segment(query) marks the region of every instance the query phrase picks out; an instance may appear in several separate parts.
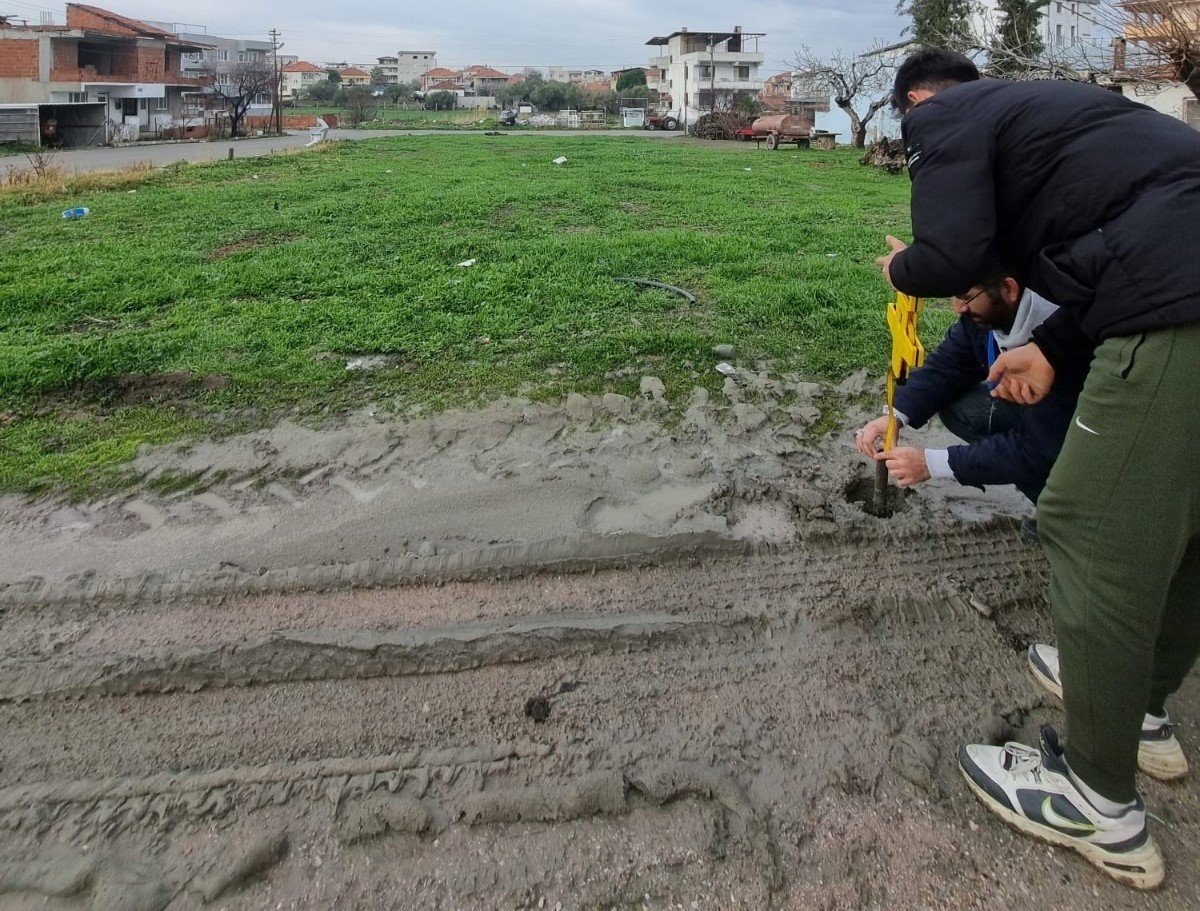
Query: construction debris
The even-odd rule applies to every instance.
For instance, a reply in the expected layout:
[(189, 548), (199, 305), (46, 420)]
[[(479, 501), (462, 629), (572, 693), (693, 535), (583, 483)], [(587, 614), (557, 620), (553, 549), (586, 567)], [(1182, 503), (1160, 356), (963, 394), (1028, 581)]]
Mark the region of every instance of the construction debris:
[(861, 165), (868, 165), (880, 168), (889, 173), (901, 173), (906, 166), (906, 159), (904, 147), (901, 140), (882, 138), (871, 144), (860, 161)]

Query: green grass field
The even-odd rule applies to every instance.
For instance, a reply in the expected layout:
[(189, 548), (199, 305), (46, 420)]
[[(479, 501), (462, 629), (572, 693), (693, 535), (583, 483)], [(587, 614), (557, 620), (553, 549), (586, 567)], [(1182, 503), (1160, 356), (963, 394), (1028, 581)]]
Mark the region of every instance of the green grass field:
[[(0, 490), (94, 492), (109, 484), (140, 443), (267, 424), (285, 414), (316, 415), (373, 402), (436, 407), (516, 393), (549, 399), (573, 390), (635, 392), (642, 373), (658, 374), (676, 394), (700, 382), (719, 389), (711, 348), (720, 342), (737, 345), (738, 359), (833, 380), (862, 365), (883, 370), (887, 338), (882, 315), (888, 292), (873, 264), (886, 233), (907, 234), (908, 181), (860, 166), (854, 152), (759, 152), (630, 138), (464, 136), (385, 139), (339, 144), (328, 151), (157, 171), (136, 188), (41, 199), (0, 193), (0, 406)], [(661, 280), (692, 290), (698, 303), (612, 281), (619, 276)], [(386, 354), (395, 369), (348, 373), (348, 358)], [(86, 220), (62, 221), (67, 206), (89, 207)], [(927, 334), (947, 325), (946, 314), (933, 313)]]

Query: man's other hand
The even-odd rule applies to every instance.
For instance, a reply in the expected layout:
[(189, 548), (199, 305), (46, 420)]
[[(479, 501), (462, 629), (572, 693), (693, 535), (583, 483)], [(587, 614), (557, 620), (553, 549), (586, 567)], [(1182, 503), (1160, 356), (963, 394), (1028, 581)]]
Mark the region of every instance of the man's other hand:
[(1004, 353), (996, 360), (988, 376), (989, 385), (995, 385), (991, 396), (1022, 405), (1033, 405), (1043, 400), (1049, 392), (1055, 380), (1055, 370), (1037, 345), (1031, 343)]
[(876, 454), (874, 460), (885, 462), (890, 475), (899, 487), (904, 488), (928, 481), (931, 477), (925, 456), (925, 450), (914, 448), (899, 448)]
[(882, 448), (886, 436), (889, 420), (886, 415), (872, 421), (864, 426), (856, 435), (856, 446), (859, 452), (868, 458), (873, 459)]
[(887, 242), (891, 247), (891, 252), (877, 259), (876, 263), (881, 269), (884, 277), (891, 287), (895, 288), (890, 275), (892, 261), (897, 254), (906, 249), (908, 245), (902, 241), (890, 235), (885, 238)]

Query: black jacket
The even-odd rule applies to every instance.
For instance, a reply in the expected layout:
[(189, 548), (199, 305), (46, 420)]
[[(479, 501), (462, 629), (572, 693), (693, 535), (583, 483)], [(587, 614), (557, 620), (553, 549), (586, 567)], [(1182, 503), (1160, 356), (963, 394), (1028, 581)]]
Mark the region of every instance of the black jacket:
[(912, 182), (913, 245), (893, 259), (891, 277), (898, 290), (918, 296), (947, 296), (964, 290), (991, 273), (1005, 272), (1063, 308), (1035, 332), (1035, 339), (1055, 366), (1087, 357), (1102, 339), (1200, 320), (1200, 134), (1185, 124), (1101, 88), (1071, 83), (982, 80), (947, 89), (913, 108), (902, 123)]
[[(1061, 373), (1048, 396), (1036, 405), (1019, 407), (1019, 424), (1013, 431), (994, 435), (974, 444), (949, 447), (949, 463), (957, 482), (970, 486), (1013, 484), (1035, 503), (1061, 450), (1082, 386), (1083, 374), (1076, 364)], [(926, 359), (925, 365), (909, 374), (907, 382), (896, 390), (895, 406), (915, 429), (924, 426), (932, 416), (987, 379), (989, 332), (965, 316), (950, 328), (943, 342)]]

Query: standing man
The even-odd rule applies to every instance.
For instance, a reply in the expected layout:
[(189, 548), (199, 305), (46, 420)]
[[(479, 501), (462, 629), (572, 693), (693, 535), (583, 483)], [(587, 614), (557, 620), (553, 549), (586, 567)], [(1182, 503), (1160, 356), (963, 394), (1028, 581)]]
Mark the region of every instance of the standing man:
[(967, 745), (959, 753), (962, 770), (976, 796), (993, 812), (1024, 833), (1074, 849), (1118, 881), (1147, 890), (1163, 881), (1163, 863), (1135, 785), (1141, 745), (1147, 737), (1171, 757), (1173, 775), (1187, 769), (1166, 713), (1165, 701), (1181, 684), (1200, 654), (1200, 473), (1194, 465), (1200, 418), (1200, 132), (1101, 88), (1069, 83), (984, 81), (968, 58), (940, 49), (920, 49), (897, 72), (893, 101), (901, 111), (912, 186), (913, 246), (893, 241), (891, 253), (879, 260), (887, 279), (900, 291), (919, 296), (947, 296), (992, 274), (1007, 272), (1062, 308), (1033, 333), (1033, 343), (1000, 356), (990, 374), (997, 397), (1028, 405), (1043, 399), (1064, 373), (1094, 355), (1075, 416), (1038, 506), (1039, 530), (1051, 567), (1050, 597), (1059, 648), (1030, 650), (1036, 680), (1061, 687), (1068, 724), (1065, 754), (1053, 729), (1045, 727), (1040, 747)]

